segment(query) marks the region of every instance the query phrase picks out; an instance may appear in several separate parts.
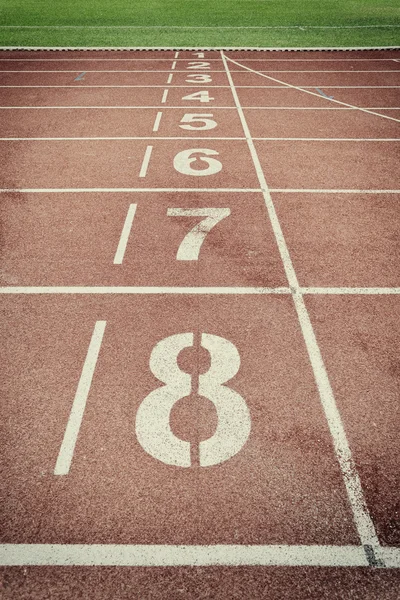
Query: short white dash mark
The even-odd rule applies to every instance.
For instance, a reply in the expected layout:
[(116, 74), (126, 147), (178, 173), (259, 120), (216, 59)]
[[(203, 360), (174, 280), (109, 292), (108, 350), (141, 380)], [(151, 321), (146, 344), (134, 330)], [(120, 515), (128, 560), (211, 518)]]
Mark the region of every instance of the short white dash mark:
[(139, 175), (140, 179), (146, 177), (149, 163), (150, 161), (151, 155), (153, 148), (153, 146), (148, 145), (146, 149), (142, 164)]
[(152, 131), (154, 132), (158, 132), (160, 123), (162, 116), (163, 113), (160, 111), (158, 111), (156, 116)]
[(128, 211), (122, 231), (116, 253), (114, 259), (113, 264), (119, 265), (122, 264), (128, 240), (131, 230), (132, 225), (135, 215), (137, 207), (137, 204), (130, 204)]
[(165, 103), (166, 102), (169, 90), (167, 89), (165, 89), (163, 93), (163, 94), (162, 98), (161, 103)]

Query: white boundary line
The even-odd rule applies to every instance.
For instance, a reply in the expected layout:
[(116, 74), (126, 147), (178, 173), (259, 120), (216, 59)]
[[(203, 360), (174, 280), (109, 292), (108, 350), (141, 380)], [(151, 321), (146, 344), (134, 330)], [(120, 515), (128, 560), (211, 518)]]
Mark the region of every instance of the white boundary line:
[[(247, 138), (241, 137), (208, 137), (192, 136), (188, 137), (180, 136), (150, 136), (124, 137), (119, 137), (0, 137), (0, 141), (101, 141), (158, 140), (204, 140), (204, 139), (216, 141), (242, 141)], [(293, 137), (289, 138), (283, 137), (252, 137), (256, 141), (304, 141), (339, 142), (400, 142), (400, 138), (307, 138)]]
[(201, 51), (246, 51), (267, 52), (271, 51), (282, 52), (297, 52), (308, 51), (312, 52), (325, 51), (347, 51), (345, 52), (358, 51), (393, 50), (400, 50), (400, 46), (354, 46), (350, 47), (344, 46), (340, 46), (300, 47), (262, 47), (258, 46), (254, 47), (239, 46), (235, 47), (221, 46), (184, 47), (174, 46), (161, 46), (157, 47), (147, 46), (142, 47), (136, 46), (95, 46), (91, 47), (85, 46), (28, 46), (18, 45), (16, 46), (0, 46), (0, 51), (8, 51), (12, 50), (21, 51), (192, 51), (196, 52)]
[(15, 294), (27, 294), (31, 295), (46, 294), (133, 294), (140, 295), (157, 294), (200, 295), (208, 294), (213, 295), (221, 294), (226, 295), (249, 295), (290, 294), (290, 289), (287, 287), (278, 287), (274, 288), (262, 287), (180, 287), (163, 286), (153, 287), (149, 286), (145, 287), (131, 286), (10, 286), (6, 287), (0, 287), (0, 295)]
[[(0, 566), (7, 566), (165, 566), (210, 566), (215, 565), (242, 566), (297, 566), (342, 567), (368, 567), (369, 565), (363, 546), (270, 545), (128, 545), (101, 544), (85, 545), (57, 544), (2, 544), (0, 548)], [(393, 566), (399, 566), (399, 548), (386, 548), (386, 555), (390, 556)]]
[[(72, 89), (76, 90), (89, 89), (127, 89), (154, 89), (165, 88), (165, 84), (159, 85), (132, 85), (128, 84), (108, 85), (81, 85), (77, 86), (70, 84), (60, 85), (0, 85), (0, 89)], [(319, 83), (314, 85), (300, 86), (295, 86), (299, 89), (303, 90), (319, 88), (332, 89), (399, 89), (400, 85), (365, 86), (361, 85), (355, 86), (341, 86), (327, 85)], [(262, 89), (266, 91), (273, 89), (288, 90), (287, 84), (283, 85), (253, 86), (236, 86), (237, 89)], [(198, 86), (190, 85), (171, 85), (172, 90), (181, 88), (188, 89), (197, 89)], [(228, 89), (230, 86), (220, 85), (210, 85), (206, 89)], [(235, 74), (239, 71), (233, 71)], [(198, 85), (204, 85), (202, 83)]]
[(131, 203), (129, 207), (123, 227), (118, 245), (114, 259), (113, 264), (116, 265), (120, 265), (122, 264), (131, 229), (137, 208), (137, 204)]
[(248, 71), (258, 75), (266, 78), (277, 83), (283, 84), (289, 88), (293, 89), (324, 99), (328, 100), (330, 102), (338, 104), (362, 111), (363, 112), (377, 116), (383, 118), (395, 121), (400, 123), (400, 119), (380, 114), (364, 108), (359, 107), (331, 98), (326, 98), (317, 93), (301, 87), (290, 84), (269, 76), (265, 74), (245, 66), (232, 59), (228, 57), (225, 59), (234, 64), (243, 68)]
[(314, 375), (320, 398), (332, 439), (336, 455), (341, 471), (358, 534), (363, 545), (367, 545), (378, 551), (380, 547), (379, 540), (365, 501), (360, 480), (333, 392), (309, 315), (299, 285), (289, 252), (261, 165), (245, 116), (238, 97), (225, 55), (221, 52), (222, 57), (239, 115), (248, 144), (249, 149), (264, 197), (265, 203), (281, 257), (284, 268), (292, 294), (294, 304)]
[[(89, 193), (154, 193), (170, 192), (220, 193), (261, 193), (264, 191), (260, 188), (164, 188), (146, 188), (141, 188), (4, 188), (0, 189), (0, 193)], [(389, 189), (384, 190), (370, 189), (365, 190), (355, 189), (313, 189), (269, 188), (270, 193), (302, 193), (331, 194), (400, 194), (400, 189), (393, 190)]]
[[(144, 106), (117, 106), (113, 105), (105, 106), (77, 106), (73, 105), (69, 106), (33, 106), (0, 106), (0, 110), (89, 110), (133, 110), (167, 109), (170, 110), (193, 109), (193, 106), (172, 106), (168, 105)], [(288, 106), (275, 107), (265, 106), (242, 106), (243, 110), (313, 110), (336, 110), (340, 111), (353, 110), (360, 110), (356, 107), (329, 106), (319, 107), (306, 107), (302, 106), (298, 107)], [(363, 107), (369, 112), (373, 110), (391, 111), (392, 110), (400, 111), (400, 107), (394, 107), (388, 106), (386, 107)], [(212, 106), (212, 110), (237, 110), (233, 106)]]
[[(177, 295), (262, 295), (277, 294), (281, 295), (292, 294), (289, 287), (266, 288), (260, 287), (183, 287), (161, 286), (157, 287), (131, 286), (6, 286), (0, 288), (0, 295), (39, 295), (44, 294), (48, 295), (71, 294), (117, 294), (148, 295), (156, 294)], [(400, 295), (400, 287), (315, 287), (298, 287), (299, 293), (306, 295)]]
[(71, 409), (63, 440), (61, 446), (54, 471), (54, 475), (65, 475), (69, 473), (75, 447), (84, 413), (87, 399), (97, 362), (106, 325), (106, 321), (97, 321), (95, 325), (81, 374), (76, 393)]
[[(85, 58), (81, 57), (73, 58), (0, 58), (0, 62), (76, 62), (78, 63), (82, 61), (129, 62), (145, 61), (150, 62), (155, 61), (159, 62), (166, 61), (170, 62), (173, 57), (165, 58), (158, 57), (154, 58), (104, 58), (106, 57), (99, 58), (91, 57)], [(399, 62), (400, 59), (388, 58), (299, 58), (292, 58), (288, 59), (280, 58), (267, 58), (262, 57), (258, 58), (249, 58), (241, 59), (247, 62), (252, 61), (275, 62), (286, 62), (290, 63), (297, 62), (394, 62)], [(208, 57), (204, 59), (210, 62), (221, 62), (221, 58), (212, 58)], [(192, 58), (177, 59), (180, 61), (187, 62), (193, 60)], [(257, 52), (264, 52), (263, 48), (258, 48)], [(142, 48), (139, 52), (146, 53)], [(50, 49), (44, 48), (45, 52)], [(0, 46), (0, 51), (3, 49)]]
[[(321, 73), (327, 74), (332, 73), (353, 73), (360, 74), (383, 73), (400, 73), (400, 69), (378, 70), (293, 70), (281, 70), (266, 69), (258, 71), (265, 73), (312, 73), (310, 74)], [(14, 70), (9, 69), (5, 70), (0, 70), (0, 73), (10, 73), (14, 74), (23, 73), (37, 74), (48, 73), (76, 73), (81, 69), (63, 69), (55, 70), (33, 69), (25, 70), (27, 69)], [(127, 73), (131, 74), (140, 73), (168, 73), (168, 70), (154, 70), (118, 69), (109, 70), (99, 69), (92, 70), (86, 69), (85, 73)], [(246, 62), (266, 62), (261, 59), (240, 59)], [(185, 73), (189, 75), (186, 70), (177, 70), (176, 73)], [(240, 70), (231, 70), (231, 72), (240, 73), (244, 72)], [(207, 72), (224, 72), (221, 70), (213, 71), (211, 70)], [(147, 59), (150, 60), (157, 61), (157, 59)], [(192, 86), (184, 86), (187, 87), (193, 87), (193, 83)], [(43, 58), (43, 62), (47, 61)], [(171, 60), (169, 59), (161, 59), (164, 60)], [(91, 59), (84, 59), (88, 61)], [(0, 62), (2, 62), (1, 57)]]

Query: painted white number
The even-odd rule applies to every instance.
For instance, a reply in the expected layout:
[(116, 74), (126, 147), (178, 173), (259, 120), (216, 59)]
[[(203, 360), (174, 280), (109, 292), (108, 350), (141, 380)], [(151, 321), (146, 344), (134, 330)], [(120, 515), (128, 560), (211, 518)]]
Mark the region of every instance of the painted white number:
[[(194, 114), (190, 114), (186, 113), (179, 123), (184, 123), (183, 125), (179, 125), (180, 128), (187, 130), (208, 130), (213, 129), (217, 126), (217, 122), (209, 117), (213, 117), (213, 114), (204, 114), (198, 113)], [(200, 123), (204, 125), (193, 125), (193, 123)]]
[(190, 69), (198, 70), (196, 69), (203, 69), (207, 70), (210, 69), (210, 64), (209, 62), (195, 61), (191, 61), (193, 62), (189, 62), (189, 66), (187, 67), (188, 71)]
[(193, 228), (186, 235), (180, 245), (176, 256), (177, 260), (198, 260), (201, 247), (207, 235), (220, 221), (229, 216), (231, 212), (229, 208), (196, 208), (192, 209), (174, 208), (170, 208), (166, 211), (168, 216), (188, 216), (205, 217)]
[[(196, 149), (192, 149), (179, 152), (175, 157), (173, 162), (175, 170), (185, 175), (198, 176), (207, 176), (216, 174), (222, 170), (222, 165), (220, 161), (214, 158), (209, 158), (209, 156), (220, 155), (216, 150), (198, 148)], [(196, 169), (191, 166), (193, 162), (197, 162), (197, 159), (207, 164), (208, 168)], [(192, 155), (199, 153), (206, 155), (197, 157)]]
[(185, 82), (192, 83), (208, 83), (212, 82), (212, 79), (211, 75), (205, 74), (191, 74), (185, 81)]
[[(170, 336), (159, 342), (153, 349), (150, 359), (150, 368), (155, 377), (166, 385), (154, 390), (144, 398), (137, 411), (135, 428), (138, 441), (142, 447), (148, 454), (166, 464), (184, 467), (191, 467), (190, 443), (175, 436), (170, 427), (169, 419), (171, 411), (177, 401), (191, 394), (191, 375), (181, 371), (177, 363), (178, 354), (185, 348), (193, 346), (194, 333), (184, 333)], [(211, 401), (216, 409), (218, 420), (217, 428), (213, 436), (199, 444), (199, 461), (201, 467), (212, 466), (228, 460), (240, 451), (248, 439), (251, 428), (251, 418), (246, 402), (240, 394), (224, 385), (238, 372), (240, 365), (240, 356), (234, 344), (224, 338), (202, 332), (200, 345), (210, 353), (211, 365), (207, 372), (199, 375), (199, 384), (198, 393)]]
[(202, 102), (202, 103), (209, 102), (215, 99), (215, 98), (210, 96), (208, 91), (206, 90), (203, 90), (196, 92), (183, 97), (182, 96), (182, 100), (196, 100)]

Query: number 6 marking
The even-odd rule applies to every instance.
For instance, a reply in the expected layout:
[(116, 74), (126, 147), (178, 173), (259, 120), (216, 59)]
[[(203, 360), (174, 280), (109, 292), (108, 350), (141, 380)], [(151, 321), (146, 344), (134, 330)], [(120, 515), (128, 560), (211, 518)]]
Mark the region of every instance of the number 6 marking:
[[(154, 348), (150, 357), (150, 368), (153, 374), (166, 385), (153, 391), (144, 398), (137, 411), (135, 428), (138, 441), (144, 450), (154, 458), (169, 465), (184, 467), (191, 467), (190, 443), (175, 436), (170, 428), (169, 419), (172, 408), (177, 401), (191, 393), (191, 376), (181, 371), (177, 363), (178, 354), (185, 348), (193, 346), (194, 333), (185, 333), (170, 336), (160, 341)], [(211, 358), (211, 366), (207, 372), (199, 375), (199, 394), (205, 396), (214, 404), (218, 418), (217, 429), (213, 436), (199, 444), (199, 454), (200, 466), (212, 466), (228, 460), (240, 451), (249, 437), (251, 426), (250, 414), (246, 403), (239, 393), (223, 385), (238, 373), (240, 365), (240, 356), (234, 344), (219, 336), (203, 333), (201, 337), (201, 346), (209, 351)]]
[[(222, 170), (222, 166), (221, 162), (213, 158), (207, 158), (208, 156), (219, 155), (217, 151), (209, 149), (197, 149), (199, 148), (182, 151), (175, 156), (173, 164), (175, 169), (182, 174), (194, 176), (206, 176), (216, 174)], [(195, 169), (190, 165), (198, 159), (192, 154), (201, 153), (207, 156), (204, 157), (200, 156), (199, 160), (208, 164), (208, 167), (204, 169)]]
[(177, 260), (198, 260), (200, 249), (207, 235), (216, 224), (231, 214), (230, 208), (202, 208), (194, 209), (170, 208), (166, 211), (168, 216), (192, 216), (207, 217), (203, 219), (187, 233), (180, 245), (176, 256)]

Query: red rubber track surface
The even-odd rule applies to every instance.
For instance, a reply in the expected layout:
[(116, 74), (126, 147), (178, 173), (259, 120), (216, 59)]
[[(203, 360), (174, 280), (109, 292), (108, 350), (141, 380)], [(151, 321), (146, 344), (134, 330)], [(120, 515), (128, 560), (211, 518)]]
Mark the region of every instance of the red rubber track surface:
[[(399, 432), (400, 271), (399, 210), (400, 51), (264, 52), (4, 51), (0, 53), (1, 254), (0, 289), (3, 367), (0, 375), (3, 419), (1, 548), (2, 597), (9, 599), (140, 598), (397, 599), (400, 582)], [(143, 426), (137, 421), (144, 402), (163, 384), (178, 385), (166, 422), (173, 438), (190, 444), (189, 467), (168, 463), (166, 440), (151, 454), (144, 444), (163, 417), (156, 404)], [(215, 465), (203, 466), (203, 444), (220, 433), (222, 416), (215, 407), (221, 388), (245, 404), (251, 429), (241, 445), (222, 460), (217, 456), (240, 436), (247, 421), (232, 408), (233, 430), (214, 448)], [(178, 334), (192, 334), (192, 342), (182, 346), (174, 362), (162, 349), (159, 366), (167, 380), (154, 367), (154, 349)], [(76, 431), (68, 468), (60, 473), (68, 427)], [(224, 340), (224, 352), (205, 348), (207, 335)], [(77, 397), (84, 398), (81, 419), (74, 417)], [(135, 554), (141, 545), (149, 548), (147, 563)], [(79, 562), (97, 544), (109, 555), (94, 554)], [(212, 391), (199, 393), (201, 382), (212, 379)], [(125, 564), (117, 556), (126, 548), (132, 553)], [(179, 387), (183, 372), (190, 382), (187, 390)], [(214, 554), (221, 544), (232, 559)], [(185, 546), (192, 560), (177, 557)]]

